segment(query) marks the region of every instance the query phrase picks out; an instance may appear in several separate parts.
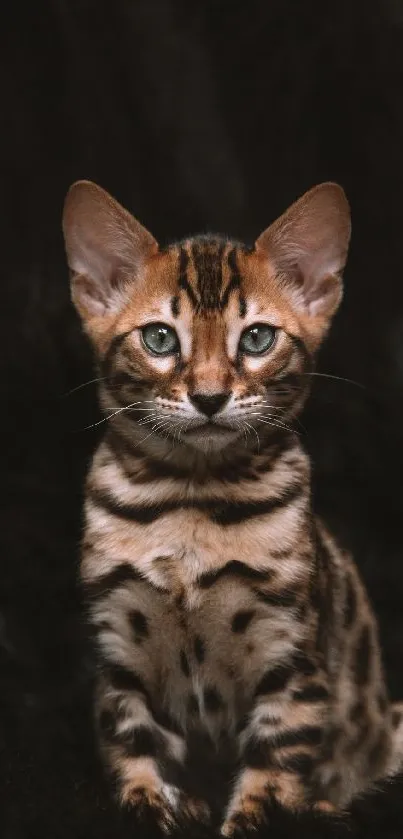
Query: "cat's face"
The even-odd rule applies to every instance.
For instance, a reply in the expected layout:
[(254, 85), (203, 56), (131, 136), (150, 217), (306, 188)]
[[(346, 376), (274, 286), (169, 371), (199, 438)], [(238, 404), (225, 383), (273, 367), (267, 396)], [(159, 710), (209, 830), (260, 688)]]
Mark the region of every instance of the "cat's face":
[(287, 424), (299, 411), (308, 388), (311, 363), (341, 297), (340, 273), (344, 265), (349, 237), (349, 217), (347, 203), (341, 189), (333, 185), (321, 186), (307, 195), (261, 236), (253, 250), (229, 241), (208, 237), (196, 237), (161, 251), (149, 233), (98, 187), (82, 182), (71, 189), (67, 200), (64, 224), (68, 256), (73, 273), (73, 298), (96, 350), (103, 379), (101, 393), (105, 410), (118, 412), (144, 428), (144, 439), (148, 433), (171, 437), (176, 442), (202, 449), (221, 449), (240, 437), (256, 439)]
[(129, 302), (114, 322), (111, 335), (125, 335), (107, 351), (106, 363), (101, 363), (101, 375), (109, 376), (104, 389), (107, 396), (107, 407), (113, 410), (111, 395), (123, 406), (134, 403), (130, 418), (144, 423), (145, 432), (155, 425), (161, 432), (194, 446), (222, 447), (239, 435), (254, 436), (253, 427), (260, 436), (270, 422), (273, 428), (281, 427), (295, 410), (308, 383), (309, 358), (304, 339), (304, 328), (268, 266), (254, 254), (232, 244), (211, 239), (194, 239), (156, 255), (143, 270), (143, 275)]

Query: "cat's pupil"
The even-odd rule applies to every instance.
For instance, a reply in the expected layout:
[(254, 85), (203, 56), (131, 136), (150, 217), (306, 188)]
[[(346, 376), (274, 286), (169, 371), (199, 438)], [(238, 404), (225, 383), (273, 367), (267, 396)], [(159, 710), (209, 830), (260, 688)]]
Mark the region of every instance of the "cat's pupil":
[(257, 324), (246, 329), (241, 336), (240, 343), (240, 350), (247, 354), (259, 354), (268, 351), (274, 342), (276, 332), (274, 328), (267, 324)]
[(142, 329), (142, 333), (143, 343), (150, 352), (158, 354), (170, 354), (176, 352), (179, 347), (178, 339), (175, 331), (171, 328), (162, 324), (149, 324)]

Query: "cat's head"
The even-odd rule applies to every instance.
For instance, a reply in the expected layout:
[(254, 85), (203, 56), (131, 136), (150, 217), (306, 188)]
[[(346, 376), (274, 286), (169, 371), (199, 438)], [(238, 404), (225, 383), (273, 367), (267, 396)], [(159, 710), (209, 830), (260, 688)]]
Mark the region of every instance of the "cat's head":
[(195, 237), (161, 250), (151, 234), (99, 186), (84, 181), (73, 184), (66, 198), (63, 226), (71, 279), (72, 297), (99, 361), (102, 405), (119, 419), (129, 420), (147, 431), (196, 447), (223, 448), (243, 435), (261, 436), (287, 423), (299, 412), (309, 385), (312, 361), (342, 297), (341, 274), (346, 262), (350, 233), (350, 212), (342, 187), (327, 182), (311, 190), (259, 236), (253, 248), (216, 237)]

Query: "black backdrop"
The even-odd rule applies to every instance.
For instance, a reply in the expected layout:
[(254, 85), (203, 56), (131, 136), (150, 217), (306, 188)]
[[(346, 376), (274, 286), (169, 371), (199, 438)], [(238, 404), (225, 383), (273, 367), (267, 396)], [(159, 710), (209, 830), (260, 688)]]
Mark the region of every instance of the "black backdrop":
[[(403, 10), (398, 0), (147, 0), (11, 0), (3, 9), (0, 60), (0, 371), (1, 494), (0, 521), (0, 830), (5, 839), (121, 839), (139, 832), (120, 823), (103, 784), (92, 741), (89, 701), (89, 666), (83, 643), (76, 575), (83, 475), (97, 432), (81, 430), (98, 416), (92, 386), (66, 396), (71, 389), (93, 377), (90, 356), (69, 301), (60, 227), (62, 201), (69, 184), (78, 177), (96, 180), (127, 205), (162, 242), (196, 231), (216, 230), (250, 240), (297, 196), (320, 180), (336, 179), (344, 186), (352, 206), (354, 232), (344, 302), (319, 363), (319, 370), (357, 383), (318, 378), (304, 420), (305, 440), (314, 457), (316, 504), (346, 545), (353, 548), (378, 613), (391, 695), (403, 698), (402, 533), (403, 507), (403, 297), (401, 240), (403, 169)], [(401, 837), (403, 830), (403, 784), (396, 784), (356, 806), (351, 826), (362, 837)], [(291, 826), (286, 836), (300, 834)]]

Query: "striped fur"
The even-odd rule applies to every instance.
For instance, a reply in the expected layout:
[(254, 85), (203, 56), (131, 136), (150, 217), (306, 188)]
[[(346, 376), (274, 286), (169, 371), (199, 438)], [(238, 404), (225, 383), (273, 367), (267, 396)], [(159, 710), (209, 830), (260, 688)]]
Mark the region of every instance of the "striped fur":
[[(68, 196), (64, 226), (74, 299), (93, 344), (100, 372), (100, 397), (105, 417), (105, 435), (93, 459), (87, 481), (81, 575), (98, 657), (96, 716), (102, 752), (123, 804), (149, 811), (167, 833), (182, 819), (206, 820), (209, 805), (222, 808), (222, 835), (229, 836), (241, 825), (257, 826), (271, 800), (291, 810), (340, 811), (353, 797), (402, 766), (403, 741), (400, 709), (389, 706), (380, 657), (376, 623), (355, 566), (313, 515), (310, 494), (310, 464), (293, 426), (308, 392), (315, 355), (339, 301), (340, 274), (346, 258), (349, 230), (345, 198), (332, 184), (312, 191), (262, 235), (253, 249), (216, 237), (197, 237), (160, 251), (150, 234), (96, 186), (80, 183)], [(240, 767), (228, 802), (188, 781), (195, 752), (198, 762), (228, 760), (228, 778)], [(163, 322), (178, 335), (178, 348), (166, 357), (150, 353), (144, 343), (144, 325)], [(241, 352), (241, 335), (255, 323), (270, 324), (277, 332), (272, 347), (258, 356)], [(220, 407), (211, 416), (199, 409), (219, 396)]]

